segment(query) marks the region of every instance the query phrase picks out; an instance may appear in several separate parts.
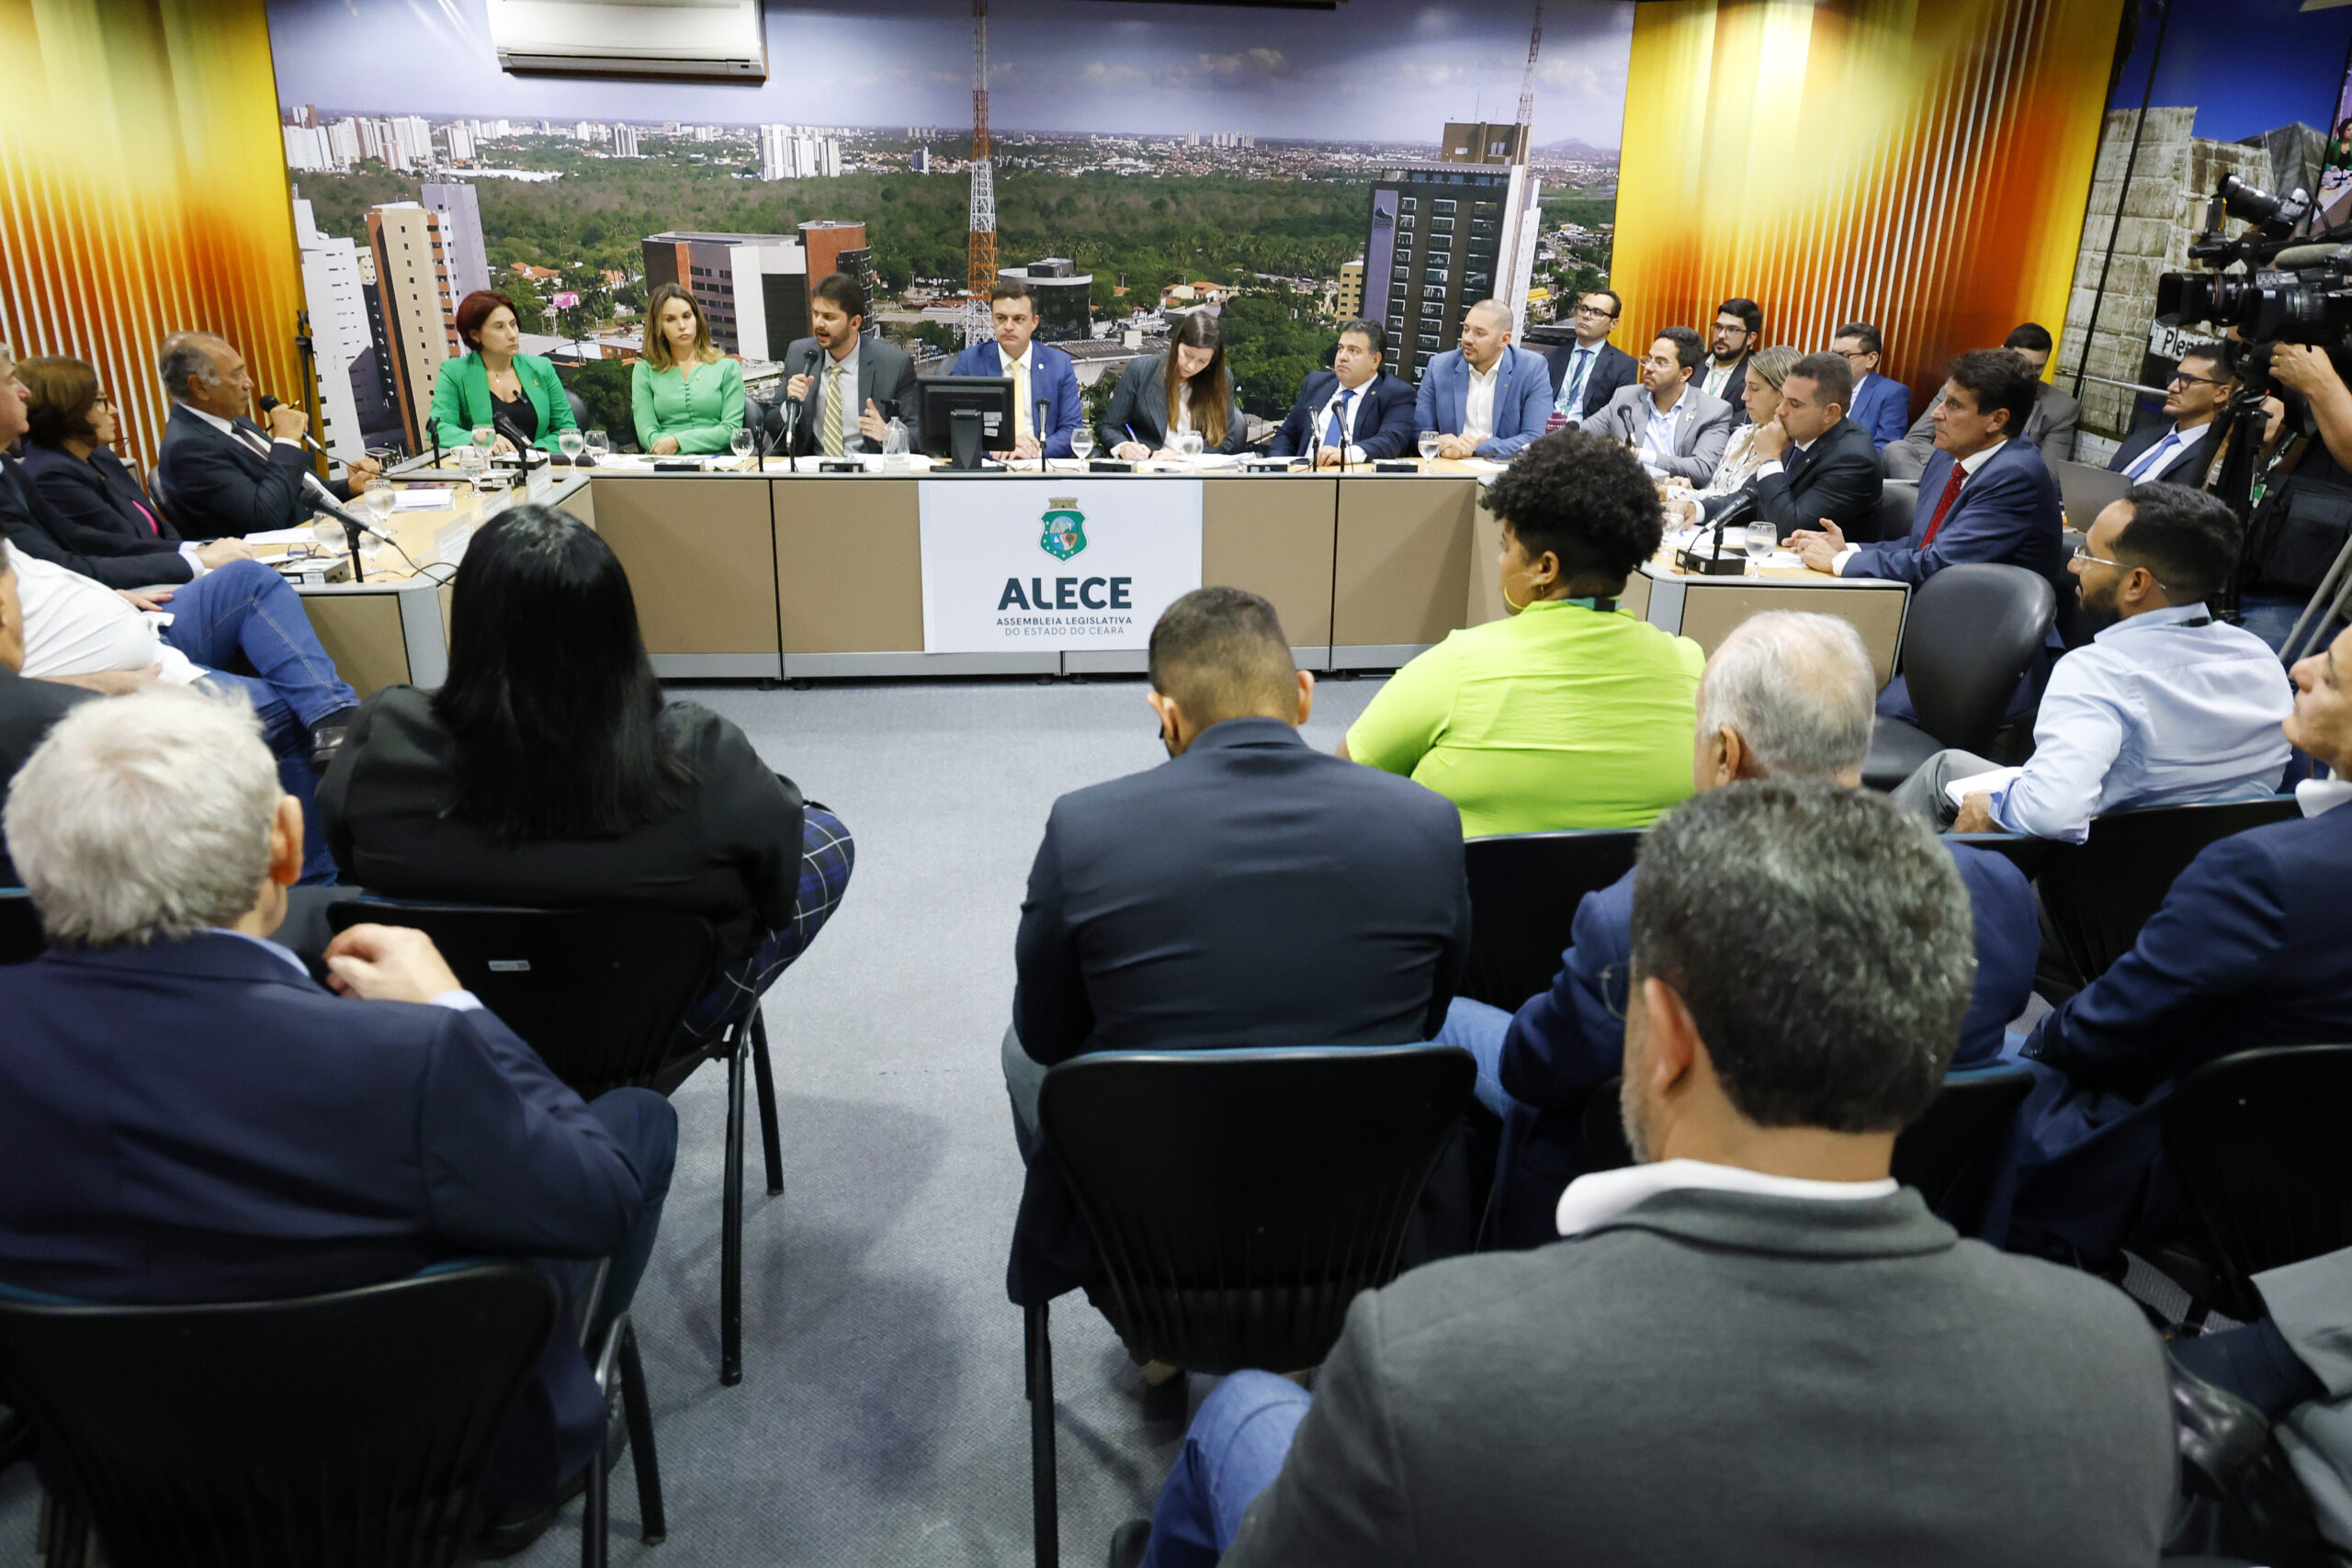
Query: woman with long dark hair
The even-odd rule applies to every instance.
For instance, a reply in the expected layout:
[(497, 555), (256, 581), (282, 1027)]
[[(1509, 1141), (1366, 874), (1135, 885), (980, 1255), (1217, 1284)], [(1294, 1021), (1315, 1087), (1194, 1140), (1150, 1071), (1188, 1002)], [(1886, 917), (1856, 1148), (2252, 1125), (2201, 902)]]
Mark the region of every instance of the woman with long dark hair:
[(498, 515), (473, 536), (454, 581), (447, 682), (436, 691), (390, 686), (364, 703), (318, 795), (329, 844), (345, 880), (389, 896), (554, 907), (639, 901), (702, 914), (718, 928), (727, 973), (689, 1015), (685, 1031), (695, 1044), (715, 1035), (744, 993), (763, 990), (803, 950), (836, 906), (853, 869), (854, 843), (838, 818), (769, 768), (737, 726), (692, 702), (666, 703), (645, 650), (627, 575), (607, 545), (592, 530), (560, 511), (528, 504)]
[(1204, 309), (1184, 318), (1170, 333), (1168, 352), (1134, 360), (1118, 381), (1101, 433), (1104, 449), (1120, 459), (1174, 458), (1177, 436), (1197, 433), (1206, 452), (1231, 454), (1244, 450), (1247, 430), (1237, 389), (1227, 367), (1217, 317)]

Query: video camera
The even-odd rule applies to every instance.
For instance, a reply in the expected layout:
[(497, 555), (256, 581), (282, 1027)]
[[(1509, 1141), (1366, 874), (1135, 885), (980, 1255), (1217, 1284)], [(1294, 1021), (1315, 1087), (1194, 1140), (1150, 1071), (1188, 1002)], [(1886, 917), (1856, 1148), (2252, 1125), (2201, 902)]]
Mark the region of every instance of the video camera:
[[(2167, 325), (2236, 327), (2246, 344), (2261, 345), (2287, 341), (2326, 346), (2341, 342), (2352, 329), (2352, 243), (2337, 240), (2335, 230), (2318, 235), (2298, 234), (2312, 219), (2313, 203), (2300, 187), (2282, 197), (2270, 195), (2233, 175), (2223, 178), (2209, 208), (2206, 231), (2189, 246), (2189, 257), (2213, 271), (2164, 274), (2158, 278), (2155, 320)], [(2256, 226), (2234, 240), (2221, 231), (2227, 217)], [(2240, 263), (2247, 269), (2241, 274), (2221, 270)]]

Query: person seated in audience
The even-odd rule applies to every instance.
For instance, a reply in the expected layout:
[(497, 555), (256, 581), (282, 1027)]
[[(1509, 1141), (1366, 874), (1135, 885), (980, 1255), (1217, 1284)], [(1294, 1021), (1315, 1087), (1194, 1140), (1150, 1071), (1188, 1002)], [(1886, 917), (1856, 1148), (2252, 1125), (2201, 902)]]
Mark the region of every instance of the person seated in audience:
[[(1227, 1376), (1202, 1404), (1158, 1502), (1140, 1560), (1155, 1568), (1478, 1567), (1575, 1560), (1707, 1568), (1825, 1562), (2148, 1564), (2154, 1562), (2176, 1494), (2175, 1443), (2163, 1349), (2130, 1297), (2099, 1280), (1962, 1239), (1888, 1173), (1895, 1135), (1935, 1100), (1970, 997), (1970, 910), (1960, 875), (1922, 823), (1868, 791), (1769, 780), (1711, 792), (1672, 811), (1645, 838), (1634, 892), (1622, 1117), (1637, 1166), (1583, 1177), (1561, 1197), (1555, 1246), (1432, 1262), (1358, 1297), (1310, 1394), (1289, 1379), (1252, 1371)], [(1127, 1526), (1116, 1542), (1132, 1562), (1143, 1526)]]
[[(310, 422), (303, 410), (280, 402), (266, 412), (267, 432), (246, 416), (256, 394), (244, 360), (230, 344), (213, 333), (183, 330), (165, 338), (158, 354), (158, 373), (173, 403), (154, 473), (157, 495), (189, 539), (235, 537), (304, 525), (311, 515), (311, 457), (303, 444)], [(346, 479), (322, 481), (336, 501), (347, 501), (366, 489), (380, 472), (374, 459), (360, 457), (345, 464)]]
[[(1935, 422), (1938, 452), (1920, 484), (1913, 525), (1905, 539), (1850, 544), (1833, 523), (1791, 534), (1788, 545), (1807, 567), (1837, 575), (1889, 579), (1918, 587), (1949, 564), (1983, 561), (2018, 565), (2047, 578), (2059, 596), (2061, 610), (2045, 642), (2045, 656), (2023, 678), (2009, 712), (2020, 715), (2038, 698), (2051, 659), (2063, 650), (2070, 585), (2066, 580), (2062, 505), (2057, 485), (2033, 445), (2011, 438), (2033, 405), (2035, 382), (2016, 355), (2007, 351), (1971, 351), (1953, 359), (1946, 386), (1928, 416)], [(1907, 723), (1915, 718), (1905, 677), (1898, 674), (1880, 695), (1879, 712)]]
[(467, 352), (444, 361), (434, 380), (430, 415), (442, 446), (455, 448), (471, 446), (473, 428), (488, 424), (496, 432), (492, 452), (511, 456), (515, 445), (507, 429), (518, 430), (529, 444), (549, 452), (558, 451), (560, 432), (577, 428), (565, 390), (548, 357), (521, 353), (522, 333), (514, 300), (504, 292), (484, 289), (469, 293), (458, 306), (453, 323)]
[[(1479, 1098), (1491, 1111), (1517, 1123), (1497, 1210), (1500, 1237), (1509, 1246), (1538, 1246), (1554, 1235), (1548, 1218), (1565, 1184), (1591, 1168), (1581, 1134), (1583, 1103), (1596, 1087), (1622, 1071), (1625, 974), (1636, 877), (1632, 874), (1582, 898), (1553, 986), (1512, 1012), (1465, 998), (1453, 1000), (1441, 1041), (1468, 1048), (1480, 1063)], [(1873, 730), (1874, 670), (1858, 630), (1847, 620), (1822, 614), (1766, 611), (1736, 626), (1710, 658), (1700, 683), (1693, 785), (1701, 793), (1752, 779), (1810, 780), (1857, 789)], [(1951, 1066), (1971, 1068), (1994, 1063), (2003, 1050), (2006, 1026), (2029, 1006), (2041, 938), (2034, 892), (2016, 865), (2001, 855), (1946, 840), (1972, 901), (1974, 980)]]
[[(1001, 278), (989, 288), (992, 342), (975, 344), (964, 350), (952, 369), (955, 376), (1003, 377), (1014, 380), (1014, 440), (1010, 447), (990, 454), (1001, 461), (1071, 457), (1071, 434), (1084, 421), (1085, 412), (1072, 358), (1065, 350), (1034, 342), (1040, 321), (1035, 285), (1023, 278)], [(910, 400), (904, 412), (911, 429), (920, 407)], [(1037, 428), (1040, 404), (1046, 412), (1043, 429)]]
[(1439, 433), (1438, 457), (1445, 459), (1483, 458), (1507, 462), (1546, 431), (1553, 404), (1549, 367), (1543, 355), (1512, 344), (1515, 317), (1509, 305), (1491, 298), (1472, 305), (1464, 314), (1455, 346), (1427, 362), (1417, 388), (1415, 409), (1417, 430)]
[[(1315, 681), (1294, 666), (1290, 641), (1268, 602), (1238, 589), (1210, 586), (1182, 595), (1163, 613), (1149, 637), (1149, 697), (1170, 761), (1158, 767), (1067, 794), (1055, 803), (1030, 874), (1016, 943), (1015, 1017), (1001, 1050), (1018, 1146), (1028, 1168), (1007, 1276), (1012, 1301), (1032, 1305), (1094, 1280), (1092, 1240), (1039, 1135), (1038, 1096), (1048, 1066), (1091, 1051), (1301, 1045), (1379, 1045), (1427, 1041), (1440, 1027), (1468, 953), (1470, 916), (1458, 817), (1445, 801), (1418, 785), (1315, 752), (1295, 732), (1311, 712)], [(1147, 1364), (1146, 1383), (1165, 1386), (1179, 1369)]]
[[(586, 1105), (458, 981), (423, 932), (356, 925), (326, 949), (333, 994), (266, 934), (277, 927), (302, 860), (302, 807), (281, 792), (255, 716), (241, 704), (156, 690), (79, 707), (62, 716), (16, 777), (5, 807), (6, 836), (51, 945), (40, 957), (0, 973), (0, 1282), (94, 1303), (166, 1304), (292, 1298), (395, 1280), (454, 1257), (499, 1255), (536, 1262), (579, 1301), (602, 1258), (612, 1260), (600, 1311), (606, 1324), (628, 1307), (654, 1241), (677, 1145), (674, 1112), (658, 1094), (620, 1088)], [(605, 1405), (573, 1334), (555, 1332), (499, 1441), (489, 1478), (506, 1530), (543, 1528), (568, 1477), (577, 1483), (603, 1449)]]
[(1707, 515), (1706, 502), (1740, 492), (1766, 459), (1755, 446), (1761, 428), (1776, 424), (1786, 375), (1800, 356), (1795, 349), (1779, 345), (1752, 355), (1745, 372), (1741, 400), (1748, 420), (1734, 431), (1713, 472), (1702, 488), (1692, 489), (1690, 480), (1678, 474), (1660, 482), (1668, 517), (1679, 525), (1693, 525)]
[(2201, 488), (2216, 455), (2204, 444), (2207, 434), (2239, 386), (2229, 344), (2194, 345), (2183, 352), (2175, 373), (2170, 377), (2163, 409), (2165, 419), (2136, 430), (2120, 443), (2107, 466), (2110, 471), (2125, 474), (2136, 484), (2163, 480)]
[[(98, 694), (78, 685), (22, 675), (25, 658), (24, 629), (17, 592), (13, 553), (5, 538), (0, 538), (0, 795), (57, 720), (78, 705), (93, 699)], [(22, 882), (7, 853), (5, 836), (0, 836), (0, 886), (19, 886)]]
[[(239, 538), (187, 543), (147, 495), (137, 479), (110, 448), (119, 437), (116, 416), (92, 367), (78, 359), (45, 355), (17, 365), (14, 373), (28, 393), (24, 463), (15, 476), (18, 488), (29, 478), (48, 513), (36, 517), (29, 503), (10, 509), (10, 528), (35, 527), (61, 547), (68, 566), (82, 558), (124, 558), (101, 570), (129, 579), (116, 587), (185, 582), (221, 564), (252, 557), (253, 549)], [(0, 364), (0, 396), (5, 396), (8, 368)], [(0, 430), (8, 419), (0, 412)], [(100, 574), (77, 565), (87, 575)]]
[(1728, 446), (1736, 417), (1730, 405), (1692, 386), (1692, 376), (1706, 353), (1696, 332), (1674, 325), (1660, 331), (1641, 365), (1641, 378), (1635, 385), (1620, 388), (1605, 407), (1584, 421), (1581, 429), (1635, 449), (1645, 468), (1658, 478), (1704, 482), (1712, 477)]
[(1241, 453), (1248, 442), (1247, 423), (1223, 347), (1219, 319), (1204, 309), (1185, 316), (1170, 333), (1166, 352), (1136, 358), (1121, 375), (1101, 429), (1102, 446), (1114, 457), (1128, 461), (1176, 458), (1179, 436), (1198, 435), (1206, 453), (1227, 455)]
[(364, 704), (318, 794), (328, 841), (345, 881), (390, 897), (550, 907), (639, 902), (700, 914), (718, 927), (724, 972), (684, 1020), (679, 1074), (798, 957), (838, 907), (853, 871), (854, 843), (838, 818), (768, 767), (739, 727), (693, 702), (665, 703), (644, 648), (628, 578), (606, 543), (563, 512), (528, 504), (498, 514), (471, 539), (453, 583), (447, 678), (438, 689), (390, 685)]
[(2181, 485), (2143, 482), (2102, 511), (2070, 563), (2085, 621), (2100, 628), (2090, 642), (2056, 660), (2034, 723), (2034, 750), (2021, 768), (2009, 768), (1956, 748), (1937, 752), (1894, 793), (1897, 802), (1955, 831), (2019, 833), (2081, 843), (2096, 816), (2132, 808), (2267, 797), (2276, 791), (2290, 752), (2278, 727), (2293, 707), (2292, 691), (2272, 651), (2252, 633), (2212, 618), (2207, 601), (2225, 586), (2237, 559), (2240, 527), (2233, 513), (2218, 499)]
[[(2034, 322), (2020, 323), (2007, 338), (2002, 348), (2025, 367), (2034, 385), (2034, 400), (2029, 412), (2011, 425), (2010, 434), (2038, 446), (2046, 461), (2071, 457), (2080, 416), (2079, 402), (2041, 379), (2053, 350), (2053, 340), (2046, 329)], [(1891, 443), (1882, 450), (1883, 468), (1889, 479), (1920, 480), (1940, 444), (1932, 417), (1950, 389), (1949, 379), (1901, 441)]]
[(1708, 358), (1692, 383), (1707, 395), (1727, 404), (1738, 397), (1746, 367), (1759, 347), (1762, 311), (1755, 300), (1736, 297), (1721, 303), (1713, 321)]
[(2298, 784), (2303, 818), (2251, 829), (2208, 845), (2177, 878), (2123, 957), (2036, 1022), (2018, 1054), (2036, 1066), (2037, 1087), (2019, 1112), (2008, 1246), (2104, 1267), (2120, 1267), (2120, 1249), (2150, 1247), (2187, 1216), (2186, 1201), (2163, 1153), (2161, 1117), (2173, 1086), (2202, 1064), (2248, 1048), (2352, 1040), (2352, 811), (2335, 810), (2352, 793), (2352, 634), (2346, 630), (2290, 671), (2297, 695), (2282, 728), (2287, 741), (2327, 766), (2334, 777)]
[(1464, 837), (1586, 828), (1643, 826), (1689, 793), (1693, 693), (1704, 660), (1698, 645), (1620, 611), (1616, 601), (1631, 573), (1657, 551), (1663, 533), (1657, 493), (1636, 460), (1622, 447), (1580, 430), (1561, 429), (1533, 444), (1481, 491), (1480, 503), (1500, 519), (1499, 586), (1509, 616), (1453, 633), (1399, 669), (1351, 728), (1339, 754), (1427, 785), (1458, 806)]
[[(98, 431), (113, 432), (112, 416), (85, 408), (78, 420), (56, 412), (72, 396), (46, 395), (36, 407), (28, 373), (48, 388), (81, 379), (63, 368), (79, 361), (39, 360), (16, 363), (6, 344), (0, 343), (0, 531), (32, 558), (51, 562), (119, 590), (187, 582), (202, 572), (253, 555), (241, 539), (187, 544), (159, 517), (160, 532), (132, 534), (132, 521), (115, 511), (123, 495), (95, 461), (103, 457), (130, 494), (140, 494), (136, 482), (111, 456), (94, 446)], [(45, 433), (89, 452), (85, 462), (63, 448), (41, 445)], [(3, 450), (21, 439), (28, 441), (28, 457), (21, 464)], [(87, 388), (95, 399), (96, 379), (91, 375)], [(74, 431), (95, 438), (85, 445)]]
[(1839, 326), (1833, 335), (1831, 350), (1849, 363), (1855, 382), (1849, 416), (1871, 434), (1874, 447), (1881, 452), (1890, 444), (1901, 438), (1909, 421), (1909, 387), (1879, 373), (1883, 341), (1877, 327), (1859, 321)]
[[(1775, 420), (1753, 434), (1747, 448), (1759, 462), (1738, 491), (1755, 497), (1754, 517), (1773, 524), (1784, 537), (1797, 527), (1827, 525), (1859, 539), (1875, 536), (1882, 485), (1877, 456), (1865, 429), (1846, 416), (1845, 400), (1850, 394), (1850, 375), (1846, 361), (1832, 353), (1804, 355), (1787, 371)], [(1712, 516), (1733, 504), (1727, 497), (1709, 503), (1703, 510)]]
[(1566, 423), (1580, 423), (1590, 413), (1601, 409), (1619, 388), (1637, 380), (1639, 371), (1634, 357), (1608, 341), (1622, 314), (1622, 298), (1611, 289), (1592, 289), (1577, 297), (1566, 319), (1574, 333), (1574, 344), (1547, 346), (1543, 352), (1551, 374), (1554, 405), (1550, 418)]
[(1270, 456), (1314, 455), (1322, 468), (1397, 457), (1414, 449), (1416, 388), (1381, 367), (1386, 332), (1377, 321), (1359, 318), (1341, 326), (1329, 371), (1315, 371), (1306, 378), (1299, 399), (1267, 448)]
[(744, 405), (741, 361), (716, 349), (703, 308), (691, 291), (673, 282), (655, 286), (649, 298), (643, 355), (631, 371), (633, 421), (640, 451), (654, 456), (707, 455), (729, 451), (732, 436), (743, 427)]

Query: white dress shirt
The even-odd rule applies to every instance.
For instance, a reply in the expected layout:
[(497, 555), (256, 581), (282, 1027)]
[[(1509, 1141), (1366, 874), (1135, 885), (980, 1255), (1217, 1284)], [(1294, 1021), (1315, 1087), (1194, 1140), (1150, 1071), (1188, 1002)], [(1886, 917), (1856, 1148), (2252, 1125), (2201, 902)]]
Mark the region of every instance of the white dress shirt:
[(135, 608), (116, 592), (63, 567), (18, 551), (13, 555), (23, 620), (25, 656), (21, 674), (32, 678), (161, 668), (161, 680), (175, 685), (191, 685), (206, 673), (159, 636), (158, 621)]
[(2322, 816), (2352, 798), (2352, 779), (2338, 777), (2307, 778), (2299, 783), (2295, 792), (2299, 807), (2306, 819)]
[[(233, 422), (185, 403), (177, 405), (257, 455), (266, 457), (270, 442), (263, 440), (254, 432), (238, 429)], [(300, 450), (303, 443), (297, 437), (277, 436), (274, 443), (290, 446)]]
[(1617, 1168), (1579, 1177), (1563, 1192), (1555, 1213), (1559, 1235), (1571, 1237), (1610, 1223), (1649, 1198), (1669, 1191), (1687, 1190), (1729, 1191), (1780, 1198), (1838, 1201), (1866, 1201), (1894, 1195), (1900, 1188), (1893, 1178), (1856, 1181), (1826, 1181), (1775, 1176), (1738, 1167), (1680, 1158)]
[(1725, 390), (1735, 367), (1738, 366), (1737, 360), (1727, 366), (1715, 361), (1711, 356), (1707, 372), (1700, 383), (1702, 389), (1711, 396), (1730, 400)]
[(1494, 434), (1494, 409), (1504, 356), (1498, 354), (1493, 364), (1483, 373), (1470, 367), (1465, 355), (1464, 366), (1469, 374), (1462, 436), (1476, 446), (1488, 440)]
[(1354, 440), (1359, 419), (1377, 376), (1377, 372), (1359, 386), (1351, 389), (1342, 384), (1336, 385), (1330, 396), (1316, 412), (1312, 434), (1319, 447), (1328, 449), (1331, 445), (1329, 439), (1333, 412), (1338, 409), (1341, 422), (1343, 440), (1343, 461), (1351, 465), (1366, 461), (1363, 448)]
[[(1963, 477), (1961, 494), (1954, 497), (1951, 510), (1957, 510), (1965, 492), (1966, 482), (2008, 443), (2005, 438), (1958, 462)], [(1849, 543), (1839, 550), (1832, 563), (1832, 575), (1844, 575), (1848, 563), (1860, 547)], [(1946, 513), (1946, 522), (1950, 522), (1950, 513)]]
[(2251, 632), (2211, 619), (2200, 604), (2146, 612), (2118, 622), (2056, 660), (2035, 722), (2035, 750), (2016, 778), (1992, 794), (1992, 818), (2007, 831), (2080, 843), (2094, 817), (2130, 808), (2267, 797), (2275, 792), (2290, 751), (2279, 726), (2292, 709), (2293, 692), (2275, 653)]
[(1675, 456), (1675, 428), (1678, 418), (1690, 397), (1690, 386), (1686, 381), (1672, 405), (1661, 412), (1657, 407), (1653, 394), (1646, 396), (1648, 416), (1638, 444), (1639, 453), (1645, 466), (1654, 468), (1663, 468), (1665, 460)]
[(2135, 484), (2160, 479), (2196, 449), (2211, 425), (2211, 420), (2185, 430), (2177, 425), (2125, 467), (2122, 473)]

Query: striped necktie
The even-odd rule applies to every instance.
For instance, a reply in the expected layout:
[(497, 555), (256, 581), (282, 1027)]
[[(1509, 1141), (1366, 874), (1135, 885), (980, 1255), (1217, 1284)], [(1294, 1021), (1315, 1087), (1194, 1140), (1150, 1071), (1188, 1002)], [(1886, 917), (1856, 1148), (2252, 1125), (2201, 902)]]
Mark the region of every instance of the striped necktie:
[(842, 374), (840, 366), (836, 364), (826, 370), (827, 383), (822, 419), (822, 452), (825, 457), (838, 457), (843, 455), (843, 426), (842, 399)]
[(2160, 467), (2168, 454), (2180, 445), (2179, 434), (2177, 426), (2125, 469), (2126, 478), (2136, 482), (2147, 478), (2154, 470)]

